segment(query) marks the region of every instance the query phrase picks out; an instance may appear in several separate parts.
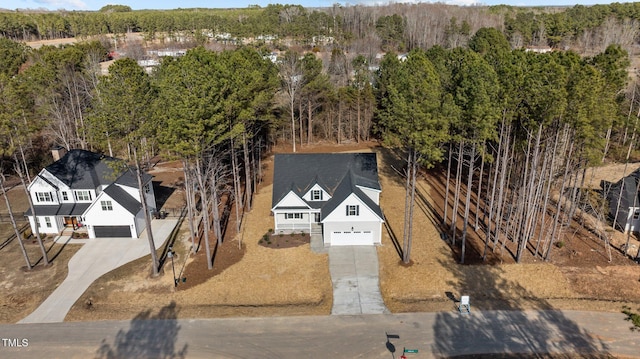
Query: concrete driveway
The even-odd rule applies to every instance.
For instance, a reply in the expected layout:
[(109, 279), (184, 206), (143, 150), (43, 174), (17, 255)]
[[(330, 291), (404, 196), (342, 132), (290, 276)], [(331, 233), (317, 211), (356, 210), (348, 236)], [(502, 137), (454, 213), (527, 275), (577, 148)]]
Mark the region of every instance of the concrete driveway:
[[(84, 244), (80, 250), (71, 258), (68, 264), (68, 274), (64, 281), (57, 288), (35, 311), (18, 323), (44, 323), (63, 322), (65, 317), (72, 306), (93, 282), (101, 276), (125, 264), (150, 254), (149, 245), (145, 230), (139, 239), (125, 238), (102, 238), (82, 240)], [(156, 248), (160, 248), (168, 238), (178, 221), (177, 219), (152, 220), (152, 227)]]
[(389, 312), (382, 299), (379, 286), (378, 260), (376, 246), (333, 246), (328, 249), (329, 257), (329, 265), (333, 286), (333, 302), (332, 315), (384, 314)]

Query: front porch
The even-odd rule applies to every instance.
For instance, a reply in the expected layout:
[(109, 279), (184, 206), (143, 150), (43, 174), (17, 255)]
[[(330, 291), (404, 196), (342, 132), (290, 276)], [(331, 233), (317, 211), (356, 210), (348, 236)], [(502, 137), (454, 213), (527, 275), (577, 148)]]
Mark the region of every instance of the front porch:
[(275, 233), (289, 234), (303, 232), (313, 234), (322, 234), (322, 223), (279, 223), (275, 229)]

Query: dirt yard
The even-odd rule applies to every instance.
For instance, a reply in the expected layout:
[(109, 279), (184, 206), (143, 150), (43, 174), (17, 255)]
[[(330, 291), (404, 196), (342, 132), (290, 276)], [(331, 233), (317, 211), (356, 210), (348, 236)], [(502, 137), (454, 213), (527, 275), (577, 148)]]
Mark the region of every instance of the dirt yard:
[[(393, 312), (454, 310), (454, 300), (463, 294), (470, 295), (474, 307), (482, 309), (575, 309), (619, 312), (625, 304), (633, 308), (640, 308), (640, 267), (622, 256), (617, 248), (613, 248), (613, 261), (609, 263), (602, 244), (588, 232), (569, 231), (564, 248), (556, 249), (550, 262), (542, 262), (526, 256), (521, 264), (515, 264), (509, 253), (491, 252), (487, 265), (478, 259), (485, 242), (471, 231), (468, 241), (467, 265), (460, 265), (456, 254), (440, 236), (439, 225), (442, 214), (443, 171), (432, 171), (420, 180), (410, 266), (402, 265), (390, 233), (401, 240), (404, 199), (403, 183), (396, 170), (402, 168), (402, 162), (392, 152), (372, 143), (303, 147), (300, 152), (375, 151), (378, 155), (380, 178), (383, 189), (381, 201), (390, 231), (383, 231), (383, 245), (378, 247), (382, 293), (386, 304)], [(191, 255), (188, 226), (184, 222), (174, 248), (177, 253), (173, 263), (166, 259), (161, 277), (150, 279), (150, 258), (144, 258), (111, 272), (95, 282), (75, 304), (65, 320), (73, 321), (115, 319), (129, 319), (146, 310), (163, 307), (175, 300), (180, 318), (204, 317), (294, 315), (323, 315), (329, 313), (332, 305), (332, 291), (327, 254), (312, 254), (307, 238), (268, 236), (274, 222), (270, 213), (273, 156), (263, 162), (264, 178), (255, 197), (252, 211), (245, 214), (240, 234), (235, 231), (235, 208), (231, 212), (224, 243), (216, 249), (215, 238), (211, 238), (211, 247), (215, 252), (213, 269), (207, 269), (202, 242), (197, 255)], [(3, 256), (1, 267), (3, 296), (1, 301), (4, 315), (0, 319), (4, 323), (14, 322), (29, 314), (66, 275), (66, 262), (77, 249), (71, 246), (50, 248), (51, 253), (59, 253), (52, 267), (27, 273), (19, 268), (25, 264), (14, 241), (0, 250)], [(153, 171), (159, 204), (164, 209), (181, 207), (184, 202), (183, 179), (179, 162), (157, 164)], [(288, 152), (290, 148), (276, 148), (275, 152)], [(179, 284), (174, 287), (173, 268)]]

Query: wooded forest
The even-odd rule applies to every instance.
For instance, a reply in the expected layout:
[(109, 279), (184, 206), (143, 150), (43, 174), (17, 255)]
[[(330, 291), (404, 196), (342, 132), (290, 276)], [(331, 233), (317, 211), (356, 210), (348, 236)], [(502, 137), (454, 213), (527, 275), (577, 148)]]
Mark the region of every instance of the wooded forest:
[[(252, 195), (262, 176), (261, 156), (276, 143), (289, 143), (292, 149), (319, 141), (341, 142), (379, 139), (406, 157), (406, 209), (403, 236), (403, 261), (410, 262), (416, 180), (423, 168), (446, 167), (445, 207), (442, 228), (452, 246), (461, 247), (460, 262), (464, 262), (467, 233), (472, 229), (485, 237), (485, 252), (503, 247), (510, 241), (517, 243), (516, 262), (528, 247), (536, 256), (549, 261), (563, 230), (579, 211), (588, 212), (606, 222), (609, 210), (600, 193), (578, 191), (589, 175), (587, 169), (612, 158), (628, 162), (635, 147), (639, 107), (635, 72), (630, 72), (630, 54), (637, 42), (640, 3), (556, 9), (500, 7), (461, 7), (438, 4), (335, 7), (310, 11), (299, 6), (281, 5), (231, 10), (132, 11), (123, 6), (107, 6), (98, 12), (0, 13), (0, 136), (3, 173), (18, 175), (26, 181), (46, 163), (46, 150), (55, 144), (70, 148), (82, 148), (128, 159), (140, 174), (155, 154), (184, 163), (188, 221), (194, 239), (196, 218), (204, 220), (206, 254), (211, 260), (210, 235), (221, 241), (221, 197), (234, 198), (238, 228), (243, 210), (250, 210)], [(76, 44), (32, 49), (17, 41), (127, 33), (142, 31), (148, 40), (189, 30), (194, 37), (194, 47), (181, 57), (163, 57), (157, 67), (148, 73), (130, 56), (116, 60), (104, 76), (99, 65), (108, 58), (111, 41), (88, 40)], [(273, 46), (283, 52), (275, 63), (265, 56), (273, 50), (264, 42), (213, 49), (210, 38), (202, 35), (211, 31), (239, 37), (276, 34), (279, 40)], [(557, 50), (545, 53), (526, 50), (527, 45), (549, 45)], [(312, 36), (332, 37), (327, 45), (312, 45)], [(604, 246), (609, 239), (601, 232)]]

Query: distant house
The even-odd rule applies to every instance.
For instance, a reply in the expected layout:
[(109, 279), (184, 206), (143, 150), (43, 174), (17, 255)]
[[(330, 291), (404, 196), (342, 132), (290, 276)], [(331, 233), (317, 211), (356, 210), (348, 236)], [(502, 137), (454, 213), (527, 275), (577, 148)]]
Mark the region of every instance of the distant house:
[(547, 46), (527, 46), (526, 48), (525, 46), (525, 51), (529, 52), (542, 53), (548, 53), (553, 51), (553, 49), (551, 47)]
[[(40, 233), (61, 233), (67, 226), (74, 229), (85, 227), (90, 238), (103, 237), (124, 237), (137, 238), (145, 228), (145, 220), (135, 174), (122, 160), (89, 151), (75, 149), (68, 152), (58, 147), (53, 152), (55, 162), (43, 169), (28, 187), (29, 194), (34, 204), (35, 215), (30, 210), (26, 213), (33, 231), (37, 225)], [(156, 211), (156, 202), (150, 175), (144, 174), (143, 179), (144, 196), (150, 211)]]
[(324, 245), (372, 245), (381, 243), (381, 229), (384, 218), (379, 203), (381, 188), (378, 179), (376, 153), (338, 153), (336, 154), (275, 154), (272, 206), (276, 233), (304, 232), (322, 234)]
[(635, 232), (640, 231), (640, 198), (638, 190), (638, 183), (640, 180), (640, 168), (629, 175), (614, 183), (606, 181), (601, 181), (601, 187), (609, 205), (610, 212), (609, 214), (612, 221), (615, 219), (615, 228), (624, 232), (630, 231)]

